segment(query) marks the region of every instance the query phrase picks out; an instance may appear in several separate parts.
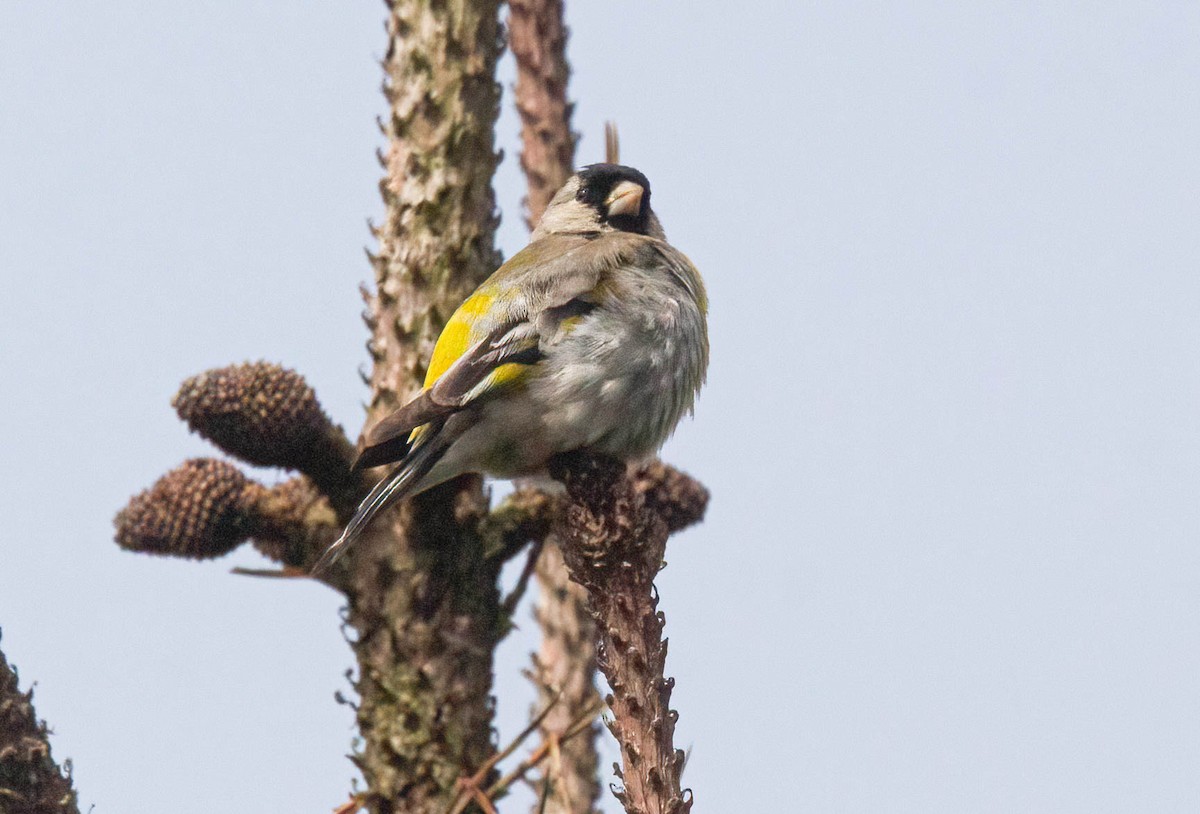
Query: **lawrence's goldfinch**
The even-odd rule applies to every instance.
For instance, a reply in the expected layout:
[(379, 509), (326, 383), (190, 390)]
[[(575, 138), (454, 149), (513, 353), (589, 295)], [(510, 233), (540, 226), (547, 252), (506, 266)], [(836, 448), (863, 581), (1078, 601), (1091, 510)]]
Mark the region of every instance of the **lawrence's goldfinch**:
[(423, 389), (414, 400), (368, 429), (360, 443), (357, 467), (400, 462), (370, 493), (342, 533), (313, 569), (315, 574), (326, 568), (357, 538), (377, 513), (396, 501), (470, 471), (508, 478), (541, 473), (552, 456), (583, 447), (631, 461), (655, 453), (691, 406), (705, 378), (708, 356), (705, 291), (699, 272), (685, 256), (669, 244), (650, 205), (650, 183), (638, 170), (614, 164), (595, 164), (578, 171), (551, 200), (527, 247), (506, 262), (457, 309), (437, 341)]

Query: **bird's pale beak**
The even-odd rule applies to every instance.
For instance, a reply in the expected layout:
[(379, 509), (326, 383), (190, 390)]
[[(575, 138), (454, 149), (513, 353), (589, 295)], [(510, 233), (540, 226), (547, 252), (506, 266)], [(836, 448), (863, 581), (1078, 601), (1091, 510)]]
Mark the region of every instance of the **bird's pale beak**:
[(645, 191), (642, 186), (632, 181), (624, 180), (615, 186), (605, 202), (607, 213), (609, 217), (622, 215), (633, 216), (640, 214), (641, 203)]

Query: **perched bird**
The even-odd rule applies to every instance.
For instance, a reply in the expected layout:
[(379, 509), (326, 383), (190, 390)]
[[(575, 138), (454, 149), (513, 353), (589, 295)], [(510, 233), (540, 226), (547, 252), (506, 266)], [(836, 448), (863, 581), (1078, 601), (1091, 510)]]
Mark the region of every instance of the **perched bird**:
[(615, 164), (594, 164), (578, 171), (551, 200), (527, 247), (507, 261), (456, 310), (437, 341), (420, 395), (364, 432), (355, 468), (400, 462), (363, 500), (350, 522), (312, 570), (315, 575), (329, 566), (364, 530), (376, 514), (394, 502), (470, 471), (508, 478), (541, 473), (555, 454), (583, 448), (633, 461), (656, 452), (691, 406), (705, 378), (708, 359), (705, 292), (699, 272), (683, 254), (670, 245), (650, 204), (650, 184), (642, 172)]

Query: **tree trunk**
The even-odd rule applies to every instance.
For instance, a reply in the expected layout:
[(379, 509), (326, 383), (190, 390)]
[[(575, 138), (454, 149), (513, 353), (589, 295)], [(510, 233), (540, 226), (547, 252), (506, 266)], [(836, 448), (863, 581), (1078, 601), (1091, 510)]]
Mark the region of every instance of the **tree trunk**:
[[(487, 506), (478, 477), (464, 477), (422, 495), (379, 522), (352, 559), (346, 585), (350, 605), (348, 621), (357, 633), (360, 746), (355, 758), (368, 784), (367, 804), (373, 813), (443, 814), (452, 799), (458, 778), (472, 774), (492, 753), (492, 656), (501, 631), (497, 582), (500, 561), (486, 559), (475, 527)], [(493, 140), (500, 95), (494, 73), (501, 46), (495, 0), (394, 0), (389, 9), (385, 89), (391, 113), (381, 124), (388, 139), (380, 188), (386, 205), (385, 221), (376, 229), (380, 249), (373, 259), (377, 292), (368, 298), (373, 366), (368, 422), (376, 421), (419, 391), (438, 333), (460, 302), (500, 264), (493, 240), (497, 219), (491, 181), (497, 161)]]

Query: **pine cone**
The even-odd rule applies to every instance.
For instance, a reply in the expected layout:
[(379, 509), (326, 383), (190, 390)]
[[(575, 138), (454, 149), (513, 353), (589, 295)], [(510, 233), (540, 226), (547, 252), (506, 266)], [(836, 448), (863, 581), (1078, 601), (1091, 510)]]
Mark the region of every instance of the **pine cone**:
[(307, 477), (297, 476), (265, 491), (256, 508), (258, 515), (254, 517), (253, 544), (258, 551), (268, 558), (286, 565), (301, 567), (310, 566), (313, 560), (337, 535), (340, 525), (328, 501)]
[(186, 380), (172, 401), (173, 407), (190, 428), (215, 444), (224, 451), (254, 465), (281, 467), (306, 471), (315, 463), (327, 463), (334, 438), (342, 435), (322, 409), (313, 390), (298, 373), (275, 364), (259, 361), (210, 370)]
[(252, 525), (253, 506), (266, 490), (261, 485), (248, 479), (233, 465), (216, 459), (192, 459), (163, 476), (149, 489), (134, 497), (116, 517), (116, 541), (123, 549), (195, 559), (215, 558), (224, 555), (246, 540)]
[(703, 519), (710, 496), (707, 488), (693, 478), (677, 469), (657, 459), (637, 469), (633, 476), (635, 489), (642, 494), (646, 507), (663, 519), (669, 531), (674, 532), (699, 522)]

